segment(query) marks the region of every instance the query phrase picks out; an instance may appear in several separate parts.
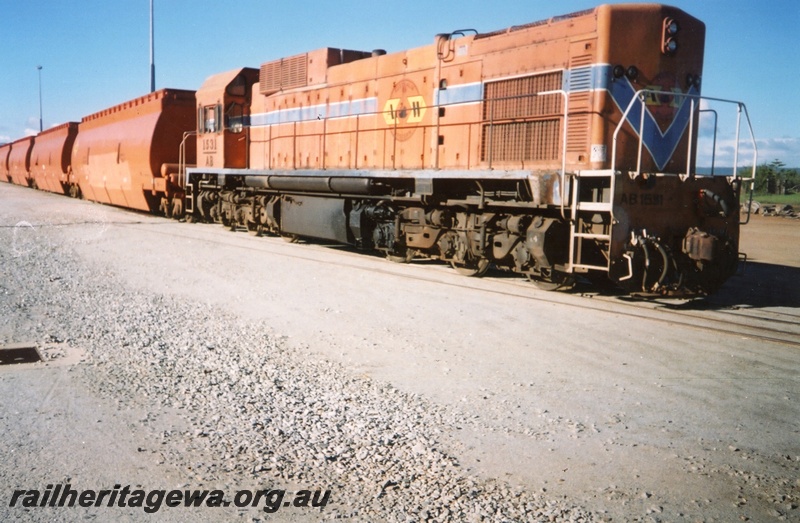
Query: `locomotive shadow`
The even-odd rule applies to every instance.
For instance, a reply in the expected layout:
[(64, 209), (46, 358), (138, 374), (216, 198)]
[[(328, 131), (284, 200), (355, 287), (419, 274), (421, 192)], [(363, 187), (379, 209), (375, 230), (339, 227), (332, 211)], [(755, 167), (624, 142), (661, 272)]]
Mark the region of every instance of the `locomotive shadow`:
[[(630, 295), (623, 290), (608, 283), (604, 286), (602, 281), (592, 281), (582, 277), (577, 280), (574, 286), (556, 291), (562, 293), (580, 295), (597, 295), (616, 298), (625, 301), (656, 301), (664, 308), (676, 310), (718, 310), (743, 307), (750, 308), (779, 307), (789, 307), (800, 308), (800, 268), (760, 262), (748, 261), (738, 272), (725, 283), (721, 289), (711, 296), (692, 299), (685, 301), (679, 299), (638, 297)], [(377, 259), (386, 257), (377, 251), (359, 249), (355, 247), (319, 239), (303, 238), (298, 242), (319, 246), (363, 256), (369, 256)], [(509, 271), (499, 270), (493, 266), (486, 272), (486, 277), (497, 279), (521, 279), (520, 275)], [(429, 265), (448, 266), (446, 262), (431, 259), (415, 258), (409, 264), (423, 266)]]
[[(405, 264), (413, 266), (438, 266), (448, 268), (450, 267), (449, 262), (437, 259), (419, 257), (415, 257), (406, 263), (394, 262), (390, 262), (386, 259), (386, 255), (374, 249), (361, 249), (355, 246), (331, 242), (326, 240), (309, 238), (302, 238), (297, 240), (298, 243), (318, 246), (343, 252), (351, 253), (360, 257), (364, 256), (386, 261), (388, 263)], [(486, 271), (485, 278), (502, 279), (518, 279), (523, 278), (519, 275), (510, 271), (500, 270), (493, 265)]]
[(728, 280), (718, 292), (710, 296), (694, 300), (678, 305), (666, 305), (667, 308), (686, 310), (713, 310), (743, 307), (754, 308), (777, 307), (789, 307), (800, 308), (800, 268), (759, 262), (748, 261), (740, 271)]

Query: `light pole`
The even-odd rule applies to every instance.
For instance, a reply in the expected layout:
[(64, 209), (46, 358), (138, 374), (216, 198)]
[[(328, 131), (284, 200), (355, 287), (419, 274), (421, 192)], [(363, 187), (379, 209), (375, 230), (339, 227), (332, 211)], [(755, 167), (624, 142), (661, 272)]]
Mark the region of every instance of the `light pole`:
[(155, 74), (154, 51), (154, 21), (153, 4), (153, 0), (150, 0), (150, 91), (153, 92), (155, 91)]
[(40, 134), (43, 130), (42, 107), (42, 94), (41, 79), (41, 75), (42, 65), (37, 66), (39, 83), (39, 106)]

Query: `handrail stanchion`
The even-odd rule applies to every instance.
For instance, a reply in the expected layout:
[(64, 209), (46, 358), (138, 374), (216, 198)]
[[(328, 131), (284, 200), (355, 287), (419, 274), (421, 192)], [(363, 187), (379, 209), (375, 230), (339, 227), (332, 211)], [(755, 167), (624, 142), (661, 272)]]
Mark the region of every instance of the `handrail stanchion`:
[(639, 144), (637, 162), (637, 169), (636, 176), (640, 175), (642, 171), (642, 162), (643, 150), (644, 146), (643, 143), (644, 125), (646, 104), (644, 98), (644, 92), (640, 91), (637, 97), (641, 102), (640, 118), (639, 133)]
[(741, 119), (741, 110), (742, 104), (738, 104), (737, 109), (737, 115), (735, 137), (735, 142), (733, 166), (733, 176), (737, 176), (738, 162), (738, 148), (740, 135)]
[(692, 151), (694, 131), (694, 123), (695, 103), (695, 99), (690, 99), (690, 113), (688, 129), (688, 142), (686, 174), (691, 177), (693, 177), (695, 173), (692, 173), (691, 165), (692, 159)]
[(712, 148), (711, 171), (711, 176), (715, 175), (715, 165), (716, 143), (717, 134), (718, 118), (718, 114), (716, 110), (710, 109), (703, 109), (699, 110), (700, 113), (707, 112), (713, 113), (714, 119), (714, 130), (712, 142)]

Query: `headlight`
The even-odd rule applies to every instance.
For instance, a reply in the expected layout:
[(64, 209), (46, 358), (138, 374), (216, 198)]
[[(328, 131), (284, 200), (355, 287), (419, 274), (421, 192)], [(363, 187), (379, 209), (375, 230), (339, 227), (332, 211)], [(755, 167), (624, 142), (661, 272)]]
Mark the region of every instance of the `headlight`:
[(667, 18), (665, 21), (665, 30), (667, 35), (672, 36), (676, 35), (679, 30), (679, 25), (675, 20)]
[(675, 37), (679, 31), (680, 27), (677, 21), (668, 17), (662, 21), (662, 39), (661, 50), (663, 54), (670, 55), (674, 54), (678, 48), (678, 44)]

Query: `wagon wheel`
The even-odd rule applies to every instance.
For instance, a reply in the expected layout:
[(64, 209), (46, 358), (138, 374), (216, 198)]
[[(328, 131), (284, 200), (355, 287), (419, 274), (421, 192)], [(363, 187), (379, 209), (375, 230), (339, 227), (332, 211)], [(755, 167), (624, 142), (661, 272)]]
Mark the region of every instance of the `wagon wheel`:
[(386, 259), (392, 262), (397, 263), (410, 263), (413, 259), (416, 253), (415, 250), (404, 247), (390, 251), (387, 251), (386, 255)]
[(179, 219), (183, 218), (184, 212), (183, 199), (179, 197), (174, 197), (172, 201), (172, 208), (171, 217), (175, 219)]
[(570, 274), (555, 270), (543, 270), (540, 275), (526, 274), (527, 278), (539, 289), (547, 291), (553, 291), (565, 287), (571, 287), (575, 282), (575, 278)]
[(482, 277), (488, 270), (490, 265), (490, 261), (484, 257), (479, 259), (470, 259), (463, 263), (459, 263), (451, 261), (451, 265), (456, 271), (460, 275), (471, 277)]

